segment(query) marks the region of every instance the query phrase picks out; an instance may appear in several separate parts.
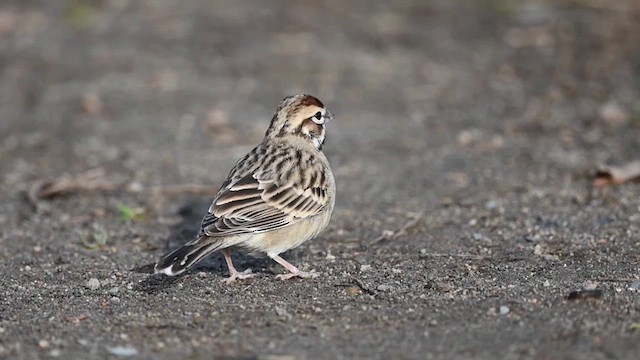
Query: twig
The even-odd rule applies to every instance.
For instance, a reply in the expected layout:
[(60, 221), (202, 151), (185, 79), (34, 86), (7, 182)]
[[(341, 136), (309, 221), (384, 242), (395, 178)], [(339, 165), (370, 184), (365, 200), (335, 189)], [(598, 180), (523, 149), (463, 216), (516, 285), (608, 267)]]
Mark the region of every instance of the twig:
[(50, 199), (54, 197), (73, 194), (83, 192), (128, 192), (132, 193), (147, 192), (153, 195), (172, 196), (182, 194), (209, 195), (215, 194), (218, 188), (213, 186), (190, 184), (183, 184), (163, 186), (156, 186), (147, 188), (123, 182), (111, 182), (104, 179), (105, 173), (104, 169), (98, 168), (73, 176), (66, 175), (52, 181), (37, 181), (31, 185), (27, 191), (27, 199), (37, 208), (47, 208), (42, 204), (42, 200)]
[(370, 295), (376, 295), (376, 292), (365, 286), (359, 279), (355, 278), (353, 278), (353, 280), (358, 287), (365, 292)]
[(29, 189), (29, 197), (33, 200), (38, 198), (43, 199), (50, 198), (55, 196), (74, 192), (85, 191), (93, 191), (97, 190), (104, 191), (112, 191), (122, 185), (105, 181), (100, 179), (104, 176), (104, 170), (99, 168), (87, 171), (74, 177), (70, 176), (64, 176), (54, 181), (36, 181)]
[(396, 231), (392, 231), (386, 230), (382, 232), (382, 234), (371, 242), (371, 245), (373, 245), (384, 240), (395, 240), (402, 236), (406, 234), (408, 230), (417, 224), (422, 218), (423, 214), (421, 213), (413, 214), (413, 218), (404, 224), (400, 229)]

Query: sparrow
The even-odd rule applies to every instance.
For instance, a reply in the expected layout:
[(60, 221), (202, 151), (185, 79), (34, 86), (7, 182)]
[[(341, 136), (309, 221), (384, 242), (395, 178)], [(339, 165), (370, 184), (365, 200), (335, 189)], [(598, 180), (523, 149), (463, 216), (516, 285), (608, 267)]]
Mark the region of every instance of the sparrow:
[(253, 255), (265, 254), (288, 270), (287, 274), (277, 275), (277, 279), (286, 280), (294, 277), (307, 278), (319, 276), (315, 271), (303, 272), (282, 258), (279, 254), (294, 248), (315, 237), (328, 225), (335, 203), (335, 181), (328, 161), (322, 151), (326, 136), (326, 124), (334, 118), (319, 99), (310, 95), (299, 94), (285, 97), (277, 108), (262, 142), (235, 164), (213, 200), (211, 206), (201, 222), (200, 230), (196, 237), (179, 248), (161, 257), (155, 265), (155, 272), (173, 276), (182, 273), (215, 251), (221, 250), (228, 266), (230, 276), (223, 281), (229, 284), (236, 280), (252, 277), (251, 268), (241, 272), (236, 269), (232, 261), (232, 249)]

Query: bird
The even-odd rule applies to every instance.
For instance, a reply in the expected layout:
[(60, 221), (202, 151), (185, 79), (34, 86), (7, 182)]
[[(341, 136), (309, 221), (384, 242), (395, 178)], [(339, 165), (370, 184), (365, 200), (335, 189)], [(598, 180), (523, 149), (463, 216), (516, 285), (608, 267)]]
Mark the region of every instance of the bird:
[(330, 165), (322, 150), (326, 137), (326, 126), (333, 119), (333, 115), (318, 98), (304, 93), (284, 97), (278, 106), (261, 143), (238, 161), (229, 173), (202, 220), (199, 232), (195, 238), (160, 258), (155, 265), (155, 273), (174, 276), (184, 272), (209, 255), (220, 250), (224, 256), (229, 272), (229, 277), (223, 280), (228, 284), (255, 276), (249, 268), (241, 272), (236, 269), (232, 260), (232, 251), (236, 250), (251, 255), (266, 255), (285, 268), (289, 273), (277, 275), (276, 279), (285, 280), (292, 278), (315, 278), (319, 274), (314, 271), (302, 271), (281, 257), (281, 253), (294, 248), (315, 237), (328, 226), (335, 203), (336, 185)]

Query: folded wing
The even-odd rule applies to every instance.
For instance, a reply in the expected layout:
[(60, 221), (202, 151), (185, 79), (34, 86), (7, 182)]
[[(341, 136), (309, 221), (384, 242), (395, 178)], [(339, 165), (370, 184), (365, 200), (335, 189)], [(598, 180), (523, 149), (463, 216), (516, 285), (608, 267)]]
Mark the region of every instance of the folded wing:
[(305, 168), (295, 164), (288, 164), (287, 170), (277, 175), (273, 172), (263, 171), (253, 171), (227, 184), (218, 193), (202, 223), (202, 232), (206, 235), (211, 237), (265, 232), (282, 228), (303, 219), (315, 216), (328, 204), (327, 184), (324, 169), (319, 163), (307, 163)]

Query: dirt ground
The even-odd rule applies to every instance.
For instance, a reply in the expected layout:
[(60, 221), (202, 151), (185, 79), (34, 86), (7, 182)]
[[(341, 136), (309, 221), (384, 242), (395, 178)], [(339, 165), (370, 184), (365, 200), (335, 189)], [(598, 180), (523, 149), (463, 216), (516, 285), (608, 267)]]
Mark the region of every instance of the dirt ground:
[[(621, 165), (640, 158), (640, 9), (636, 0), (602, 1), (313, 1), (38, 1), (2, 0), (0, 14), (0, 359), (91, 358), (202, 359), (637, 359), (640, 348), (640, 185), (632, 183), (598, 189), (590, 184), (598, 164)], [(320, 237), (284, 255), (303, 270), (315, 269), (323, 274), (314, 280), (277, 281), (273, 275), (283, 271), (271, 261), (236, 255), (239, 269), (251, 267), (261, 276), (229, 286), (220, 282), (228, 274), (220, 254), (184, 276), (172, 278), (149, 274), (150, 265), (165, 251), (192, 237), (213, 194), (237, 159), (258, 143), (279, 100), (299, 91), (319, 96), (335, 115), (325, 147), (339, 186), (336, 207), (330, 226)], [(79, 178), (79, 184), (93, 188), (58, 194), (50, 188), (51, 181)], [(587, 295), (569, 300), (572, 291), (591, 290)], [(199, 195), (176, 185), (199, 185)]]

